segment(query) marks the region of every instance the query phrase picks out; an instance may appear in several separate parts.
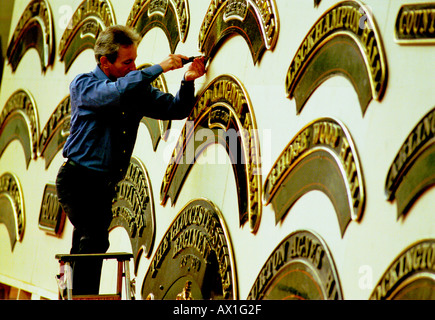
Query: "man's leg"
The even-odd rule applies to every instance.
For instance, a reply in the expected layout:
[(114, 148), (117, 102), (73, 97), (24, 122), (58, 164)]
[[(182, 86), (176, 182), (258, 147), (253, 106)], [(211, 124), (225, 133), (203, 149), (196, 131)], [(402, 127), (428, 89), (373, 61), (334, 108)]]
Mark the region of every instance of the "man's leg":
[[(58, 191), (59, 200), (74, 227), (71, 254), (105, 253), (109, 247), (108, 230), (112, 217), (111, 209), (113, 190), (101, 176), (81, 167), (74, 167), (67, 164), (60, 169), (56, 183)], [(101, 260), (88, 259), (86, 260), (80, 260), (73, 263), (73, 295), (95, 294), (99, 294), (99, 288), (102, 264)]]

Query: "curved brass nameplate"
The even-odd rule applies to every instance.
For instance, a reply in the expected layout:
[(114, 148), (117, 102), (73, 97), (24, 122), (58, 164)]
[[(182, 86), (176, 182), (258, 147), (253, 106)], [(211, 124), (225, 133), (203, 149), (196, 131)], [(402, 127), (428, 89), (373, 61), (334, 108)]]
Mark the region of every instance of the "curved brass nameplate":
[(191, 300), (203, 300), (218, 299), (233, 300), (238, 299), (238, 292), (234, 259), (231, 241), (221, 212), (213, 203), (205, 199), (197, 199), (188, 203), (177, 216), (164, 236), (152, 260), (142, 286), (142, 298), (146, 299)]
[(25, 228), (25, 221), (24, 200), (21, 185), (18, 178), (13, 173), (5, 173), (0, 178), (0, 224), (5, 224), (8, 231), (12, 252), (17, 241), (21, 241), (23, 237)]
[(290, 99), (295, 98), (296, 102), (297, 113), (300, 113), (308, 99), (318, 86), (330, 77), (338, 74), (343, 76), (351, 82), (358, 95), (363, 115), (364, 115), (369, 103), (373, 99), (380, 101), (385, 91), (387, 83), (387, 65), (384, 51), (379, 33), (373, 17), (368, 9), (358, 1), (342, 1), (331, 8), (317, 21), (308, 33), (298, 50), (289, 67), (286, 79), (286, 90)]
[(187, 36), (190, 22), (189, 8), (187, 0), (135, 0), (135, 2), (127, 20), (126, 25), (132, 27), (143, 37), (150, 30), (155, 27), (161, 28), (167, 37), (170, 47), (171, 52), (174, 53), (179, 42), (184, 42)]
[(6, 103), (0, 115), (0, 158), (9, 143), (18, 139), (23, 147), (27, 166), (29, 165), (31, 158), (36, 159), (38, 155), (39, 127), (39, 123), (36, 106), (32, 96), (28, 91), (20, 89), (13, 93)]
[(71, 109), (70, 97), (68, 94), (59, 104), (50, 117), (47, 123), (41, 133), (39, 141), (39, 153), (45, 160), (45, 168), (47, 169), (57, 153), (62, 150), (62, 148), (65, 143), (70, 131)]
[(413, 129), (401, 147), (390, 168), (386, 179), (385, 188), (386, 195), (390, 201), (396, 199), (397, 203), (397, 216), (398, 218), (406, 214), (421, 194), (435, 184), (435, 109), (433, 109), (425, 115)]
[(135, 272), (136, 274), (142, 252), (147, 257), (149, 257), (153, 248), (155, 236), (155, 221), (154, 202), (150, 179), (147, 171), (143, 163), (137, 157), (132, 157), (124, 179), (119, 182), (116, 187), (116, 194), (112, 208), (113, 218), (109, 230), (119, 226), (124, 228), (128, 233), (132, 247), (135, 263)]
[(54, 47), (54, 35), (51, 9), (47, 0), (32, 0), (27, 6), (21, 17), (9, 43), (6, 55), (14, 73), (18, 65), (27, 50), (31, 48), (35, 48), (39, 54), (42, 71), (45, 72), (48, 66), (53, 63)]
[(333, 258), (325, 242), (318, 236), (311, 232), (302, 230), (293, 233), (283, 240), (273, 252), (268, 259), (261, 270), (248, 296), (248, 300), (342, 300), (343, 296), (341, 290), (340, 282)]
[(255, 116), (247, 94), (241, 83), (234, 76), (224, 75), (212, 81), (200, 95), (192, 112), (182, 132), (172, 155), (171, 163), (167, 167), (164, 179), (162, 183), (160, 196), (162, 204), (166, 204), (168, 198), (172, 198), (172, 203), (175, 203), (182, 186), (198, 156), (211, 144), (220, 144), (225, 147), (231, 162), (237, 183), (240, 223), (242, 225), (249, 220), (251, 232), (255, 233), (259, 226), (262, 211), (261, 190), (262, 183), (259, 142)]
[(99, 33), (107, 27), (116, 24), (116, 21), (113, 9), (110, 0), (84, 0), (75, 11), (70, 21), (68, 26), (65, 30), (60, 41), (59, 48), (60, 61), (64, 61), (65, 65), (65, 74), (67, 72), (74, 61), (80, 53), (86, 49), (93, 49)]
[(265, 50), (273, 50), (277, 40), (279, 32), (279, 20), (274, 0), (228, 0), (224, 1), (212, 1), (209, 7), (201, 27), (199, 37), (199, 49), (206, 56), (212, 58), (216, 53), (223, 42), (228, 36), (236, 34), (241, 35), (246, 41), (249, 46), (254, 63), (255, 65), (260, 59)]
[(360, 220), (365, 204), (365, 196), (363, 176), (356, 149), (349, 132), (343, 124), (331, 118), (322, 118), (311, 123), (304, 127), (286, 147), (274, 165), (266, 179), (264, 190), (264, 196), (267, 204), (272, 203), (277, 223), (284, 218), (289, 210), (300, 197), (311, 190), (323, 191), (330, 199), (336, 211), (342, 237), (350, 220)]
[(370, 300), (435, 300), (435, 239), (427, 239), (418, 242), (404, 250), (390, 265), (377, 284), (370, 297)]

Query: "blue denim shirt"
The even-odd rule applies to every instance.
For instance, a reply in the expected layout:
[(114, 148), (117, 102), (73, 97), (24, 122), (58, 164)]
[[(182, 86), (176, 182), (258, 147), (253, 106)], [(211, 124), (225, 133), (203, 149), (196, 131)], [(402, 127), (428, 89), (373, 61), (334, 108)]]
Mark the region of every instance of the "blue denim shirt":
[(109, 173), (119, 180), (124, 175), (130, 161), (136, 139), (140, 121), (144, 116), (164, 120), (173, 120), (186, 118), (190, 113), (194, 105), (194, 86), (193, 82), (182, 81), (180, 89), (175, 96), (169, 93), (165, 93), (150, 85), (163, 71), (159, 64), (143, 70), (130, 72), (125, 77), (119, 78), (115, 81), (110, 80), (98, 66), (91, 72), (78, 75), (70, 85), (71, 111), (71, 123), (70, 132), (63, 150), (63, 156), (86, 168)]

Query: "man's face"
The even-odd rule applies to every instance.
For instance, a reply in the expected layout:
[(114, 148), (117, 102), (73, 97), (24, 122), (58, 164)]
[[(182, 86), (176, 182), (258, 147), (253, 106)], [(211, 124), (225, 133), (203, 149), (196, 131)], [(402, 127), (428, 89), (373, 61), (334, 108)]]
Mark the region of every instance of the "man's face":
[(115, 80), (120, 77), (124, 77), (126, 75), (130, 72), (136, 70), (135, 61), (137, 57), (137, 45), (133, 45), (129, 46), (121, 46), (118, 52), (118, 56), (114, 64), (109, 61), (104, 56), (101, 62), (102, 69), (105, 73), (110, 79)]

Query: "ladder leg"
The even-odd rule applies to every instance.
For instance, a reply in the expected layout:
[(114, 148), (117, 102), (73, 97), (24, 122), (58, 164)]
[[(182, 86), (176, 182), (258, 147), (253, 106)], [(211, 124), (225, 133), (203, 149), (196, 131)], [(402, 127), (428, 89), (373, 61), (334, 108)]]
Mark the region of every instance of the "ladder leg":
[(131, 300), (131, 290), (130, 275), (129, 260), (124, 260), (124, 268), (125, 276), (124, 274), (125, 280), (126, 296), (126, 300)]
[(64, 274), (66, 278), (66, 284), (67, 296), (67, 300), (72, 300), (72, 276), (73, 278), (72, 270), (70, 262), (65, 262), (64, 269)]

